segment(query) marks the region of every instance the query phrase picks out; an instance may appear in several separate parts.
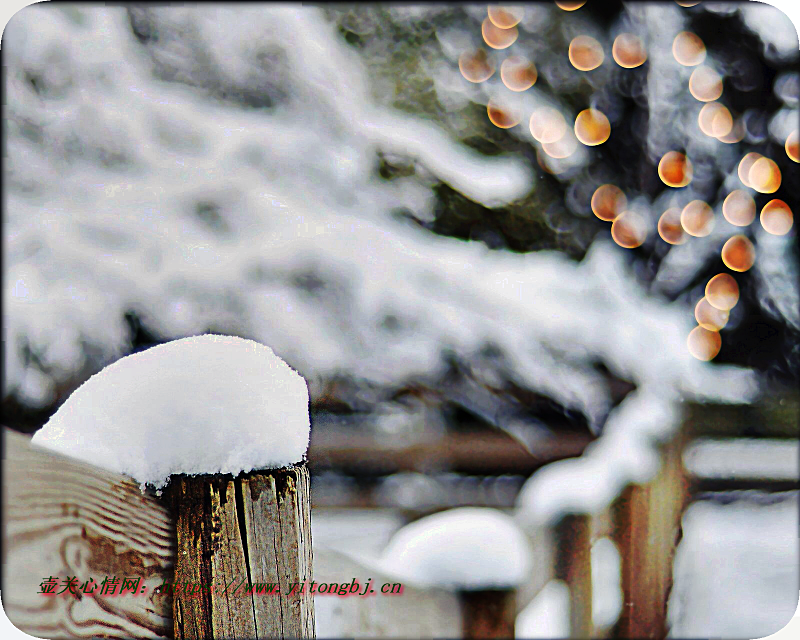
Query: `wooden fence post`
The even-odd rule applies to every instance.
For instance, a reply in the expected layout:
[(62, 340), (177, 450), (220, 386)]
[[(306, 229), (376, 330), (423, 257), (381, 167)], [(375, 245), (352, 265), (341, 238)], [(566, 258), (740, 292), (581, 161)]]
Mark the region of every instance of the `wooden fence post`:
[(662, 453), (662, 466), (656, 477), (647, 485), (629, 485), (612, 506), (613, 538), (619, 549), (621, 558), (621, 582), (623, 594), (623, 607), (618, 621), (611, 633), (611, 638), (665, 638), (668, 632), (666, 619), (667, 603), (672, 585), (672, 565), (681, 530), (680, 525), (687, 494), (687, 486), (682, 462), (683, 437), (680, 433), (666, 445)]
[(216, 640), (226, 638), (314, 638), (313, 596), (310, 592), (312, 576), (312, 550), (310, 524), (310, 481), (305, 463), (284, 469), (243, 474), (235, 478), (229, 475), (173, 476), (164, 496), (175, 516), (177, 544), (173, 593), (174, 635), (176, 639)]
[(516, 605), (516, 589), (494, 589), (492, 590), (482, 590), (460, 591), (458, 595), (461, 606), (462, 620), (462, 637), (466, 640), (483, 640), (505, 638), (513, 638), (515, 631)]
[(565, 582), (569, 589), (570, 610), (569, 617), (570, 638), (590, 638), (592, 630), (592, 589), (591, 566), (591, 518), (587, 515), (570, 514), (563, 517), (555, 527), (556, 542), (555, 547), (555, 577)]

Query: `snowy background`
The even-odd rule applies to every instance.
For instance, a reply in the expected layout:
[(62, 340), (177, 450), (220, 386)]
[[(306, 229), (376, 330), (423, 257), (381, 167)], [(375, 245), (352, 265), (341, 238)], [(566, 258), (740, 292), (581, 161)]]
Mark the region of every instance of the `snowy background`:
[[(741, 279), (742, 299), (725, 330), (718, 364), (699, 363), (688, 354), (685, 343), (705, 281), (720, 269), (717, 252), (734, 228), (720, 218), (712, 235), (669, 249), (653, 231), (661, 210), (700, 197), (716, 208), (735, 185), (737, 160), (751, 148), (777, 158), (784, 172), (782, 196), (797, 212), (798, 172), (779, 154), (798, 107), (797, 40), (786, 20), (768, 7), (709, 3), (688, 11), (673, 3), (616, 5), (567, 14), (548, 3), (529, 7), (513, 50), (536, 59), (541, 81), (522, 98), (525, 109), (547, 102), (574, 114), (587, 104), (602, 105), (621, 134), (602, 149), (577, 152), (556, 176), (542, 171), (525, 125), (503, 132), (487, 122), (485, 104), (502, 89), (498, 78), (473, 86), (458, 73), (458, 55), (479, 42), (486, 6), (400, 6), (326, 10), (296, 5), (169, 7), (32, 6), (13, 16), (4, 35), (6, 136), (3, 299), (4, 409), (14, 427), (30, 432), (40, 427), (81, 381), (122, 356), (155, 343), (211, 331), (241, 336), (265, 343), (308, 380), (313, 409), (333, 405), (368, 414), (380, 435), (441, 425), (423, 400), (393, 401), (397, 390), (415, 386), (439, 389), (455, 361), (476, 389), (497, 389), (473, 410), (533, 448), (542, 420), (526, 415), (508, 388), (528, 390), (554, 400), (560, 412), (602, 436), (582, 460), (554, 464), (528, 490), (533, 518), (546, 522), (567, 508), (593, 508), (608, 502), (625, 483), (653, 472), (652, 446), (680, 425), (682, 400), (749, 402), (759, 390), (796, 384), (800, 359), (796, 232), (779, 238), (751, 229), (759, 253), (755, 268)], [(682, 634), (725, 635), (738, 628), (730, 612), (746, 615), (739, 604), (719, 611), (700, 603), (721, 597), (686, 557), (706, 558), (713, 531), (729, 531), (730, 550), (753, 560), (726, 585), (759, 571), (781, 624), (794, 610), (796, 551), (796, 517), (784, 506), (759, 506), (752, 519), (730, 506), (688, 513), (676, 626)], [(686, 28), (698, 29), (730, 84), (747, 129), (742, 144), (722, 145), (692, 130), (694, 103), (684, 95), (688, 72), (668, 63), (673, 34)], [(583, 78), (559, 53), (576, 33), (587, 32), (607, 45), (621, 29), (640, 33), (652, 46), (648, 67), (622, 75), (609, 58), (596, 74)], [(597, 183), (617, 180), (652, 224), (649, 238), (640, 250), (626, 251), (611, 243), (607, 225), (593, 217), (587, 203)], [(679, 195), (644, 175), (673, 146), (688, 149), (695, 159), (696, 181)], [(772, 632), (764, 608), (755, 606), (752, 634)], [(614, 380), (636, 389), (627, 398), (614, 393)], [(780, 542), (758, 555), (764, 536)]]

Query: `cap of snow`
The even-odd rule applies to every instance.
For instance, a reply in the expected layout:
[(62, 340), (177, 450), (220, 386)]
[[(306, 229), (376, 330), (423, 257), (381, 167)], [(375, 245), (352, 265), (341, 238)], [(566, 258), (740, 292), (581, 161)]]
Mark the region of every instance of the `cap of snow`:
[(421, 586), (468, 590), (512, 588), (525, 580), (531, 568), (531, 552), (528, 540), (511, 517), (497, 510), (486, 508), (457, 508), (422, 518), (402, 528), (393, 536), (385, 550), (380, 565), (385, 572)]
[(249, 472), (254, 469), (281, 468), (301, 460), (307, 451), (310, 428), (307, 382), (268, 347), (253, 341), (230, 336), (204, 335), (176, 340), (122, 358), (90, 378), (71, 395), (33, 439), (34, 444), (130, 476), (141, 482), (163, 487), (171, 474), (204, 474)]

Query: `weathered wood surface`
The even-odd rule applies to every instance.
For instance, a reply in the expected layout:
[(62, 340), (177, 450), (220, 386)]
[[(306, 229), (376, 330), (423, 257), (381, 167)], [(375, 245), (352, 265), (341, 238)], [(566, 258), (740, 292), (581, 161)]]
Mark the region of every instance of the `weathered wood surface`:
[(572, 514), (563, 517), (555, 526), (555, 577), (565, 582), (569, 590), (570, 606), (569, 625), (571, 638), (590, 638), (592, 631), (592, 584), (591, 561), (591, 537), (592, 533), (591, 516)]
[(672, 570), (675, 551), (681, 535), (681, 518), (687, 499), (687, 482), (682, 463), (683, 437), (680, 433), (663, 449), (661, 470), (648, 485), (629, 485), (612, 507), (613, 536), (621, 555), (621, 582), (623, 594), (623, 607), (618, 621), (611, 633), (612, 638), (665, 638), (668, 632), (666, 613), (668, 600), (672, 585)]
[[(4, 527), (2, 600), (6, 613), (13, 624), (30, 635), (47, 638), (163, 638), (172, 636), (172, 603), (168, 594), (155, 594), (156, 587), (172, 576), (174, 527), (167, 509), (154, 498), (143, 494), (133, 480), (31, 446), (29, 437), (4, 429), (3, 500), (3, 519)], [(63, 594), (51, 596), (40, 594), (40, 583), (52, 576), (59, 579), (58, 592), (68, 577), (76, 577), (79, 587), (92, 578), (98, 586), (104, 577), (141, 578), (144, 594), (101, 595), (96, 588), (92, 594), (76, 589), (78, 595)]]
[[(297, 465), (286, 469), (246, 474), (234, 478), (230, 476), (173, 476), (164, 497), (176, 517), (177, 547), (174, 584), (204, 585), (208, 588), (178, 589), (173, 592), (174, 638), (203, 640), (229, 638), (314, 638), (313, 597), (310, 592), (312, 577), (312, 550), (310, 520), (310, 481), (306, 465)], [(277, 585), (275, 594), (253, 592), (246, 585)], [(236, 589), (244, 580), (245, 589)], [(272, 587), (261, 586), (265, 592)]]
[(467, 640), (479, 640), (515, 638), (516, 605), (515, 590), (508, 590), (485, 590), (463, 591), (459, 593), (461, 607), (462, 623), (461, 637)]

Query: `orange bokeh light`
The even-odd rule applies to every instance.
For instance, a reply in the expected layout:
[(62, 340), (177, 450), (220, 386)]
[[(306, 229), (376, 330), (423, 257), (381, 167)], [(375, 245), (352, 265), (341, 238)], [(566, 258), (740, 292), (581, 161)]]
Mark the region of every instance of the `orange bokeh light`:
[(541, 143), (545, 143), (552, 144), (563, 138), (567, 130), (567, 126), (566, 121), (560, 111), (550, 107), (542, 107), (535, 110), (530, 119), (530, 130), (533, 137)]
[(712, 306), (723, 311), (729, 311), (738, 303), (739, 297), (739, 287), (732, 275), (724, 273), (716, 275), (710, 279), (705, 288), (705, 297)]
[(704, 65), (700, 65), (692, 72), (689, 82), (689, 90), (693, 97), (702, 102), (709, 102), (717, 100), (722, 95), (723, 89), (723, 85), (722, 78), (718, 72), (709, 66)]
[(604, 221), (612, 221), (622, 213), (627, 207), (627, 199), (623, 191), (616, 186), (611, 184), (604, 184), (597, 188), (594, 193), (591, 200), (591, 207), (594, 214), (600, 219)]
[(794, 130), (789, 135), (785, 143), (785, 149), (788, 157), (796, 163), (800, 163), (800, 139), (798, 135), (798, 130)]
[(613, 221), (611, 229), (611, 235), (613, 240), (621, 247), (631, 249), (642, 245), (647, 236), (647, 224), (642, 215), (630, 210), (624, 212)]
[(492, 48), (497, 49), (505, 49), (512, 45), (517, 39), (518, 35), (518, 31), (516, 27), (506, 29), (502, 29), (493, 24), (491, 20), (487, 17), (482, 24), (482, 35), (486, 44)]
[(699, 325), (708, 330), (713, 331), (718, 331), (725, 327), (729, 318), (729, 312), (717, 309), (710, 304), (704, 296), (697, 304), (695, 308), (695, 318)]
[(695, 66), (704, 62), (707, 54), (705, 46), (701, 38), (692, 32), (685, 31), (678, 34), (673, 41), (673, 55), (676, 61), (682, 65), (687, 66)]
[(793, 225), (793, 214), (791, 209), (787, 203), (779, 199), (773, 199), (764, 206), (760, 216), (760, 220), (763, 228), (769, 233), (773, 235), (784, 235), (789, 232)]
[(728, 222), (736, 226), (746, 226), (752, 223), (755, 218), (756, 212), (756, 205), (754, 200), (748, 193), (740, 189), (731, 192), (724, 200), (722, 209), (723, 215)]
[(753, 163), (748, 174), (749, 186), (759, 192), (767, 194), (776, 192), (781, 184), (782, 178), (780, 170), (774, 161), (765, 157), (761, 157)]
[(587, 109), (580, 112), (576, 118), (574, 128), (575, 134), (579, 141), (587, 146), (595, 146), (604, 143), (610, 137), (611, 129), (608, 118), (601, 111), (594, 109)]
[(762, 155), (756, 152), (750, 152), (743, 157), (738, 166), (737, 172), (740, 180), (745, 186), (752, 188), (749, 179), (749, 172), (754, 163), (759, 159), (763, 157)]
[(667, 243), (673, 245), (679, 245), (686, 242), (687, 236), (680, 222), (681, 209), (673, 207), (666, 210), (659, 219), (657, 229), (660, 236)]
[(664, 184), (670, 187), (679, 188), (688, 185), (691, 181), (693, 173), (693, 168), (690, 160), (682, 153), (675, 151), (670, 151), (663, 156), (658, 165), (658, 174)]
[(745, 235), (737, 235), (730, 238), (724, 245), (721, 252), (721, 256), (724, 264), (733, 271), (742, 272), (749, 270), (752, 266), (755, 260), (755, 249), (751, 241)]
[(488, 5), (488, 18), (495, 26), (501, 29), (509, 29), (516, 26), (520, 22), (524, 16), (524, 8), (521, 6), (508, 6)]
[(604, 62), (604, 53), (601, 44), (595, 39), (586, 35), (581, 35), (574, 38), (571, 42), (569, 46), (568, 56), (571, 63), (575, 68), (581, 71), (589, 71), (597, 68)]
[(701, 200), (694, 200), (685, 206), (681, 213), (681, 225), (688, 234), (695, 237), (704, 237), (710, 234), (714, 226), (714, 213), (711, 207), (705, 202)]
[(687, 346), (691, 355), (701, 361), (709, 361), (718, 355), (721, 348), (721, 335), (716, 331), (711, 331), (701, 326), (697, 326), (690, 333), (687, 340)]
[(538, 78), (538, 72), (534, 63), (523, 57), (519, 56), (511, 56), (503, 61), (501, 65), (500, 72), (501, 79), (504, 85), (509, 89), (516, 92), (520, 92), (525, 91), (534, 85)]
[(619, 66), (626, 68), (635, 68), (642, 65), (647, 59), (647, 53), (645, 49), (644, 44), (638, 36), (628, 33), (622, 33), (616, 37), (612, 46), (612, 56)]
[(470, 82), (477, 83), (484, 82), (493, 75), (495, 68), (487, 53), (484, 49), (479, 49), (473, 52), (464, 52), (459, 58), (459, 69), (463, 77)]
[(515, 126), (520, 123), (521, 117), (517, 110), (507, 105), (499, 103), (493, 100), (489, 100), (487, 107), (487, 113), (490, 120), (495, 126), (503, 129), (507, 129)]

